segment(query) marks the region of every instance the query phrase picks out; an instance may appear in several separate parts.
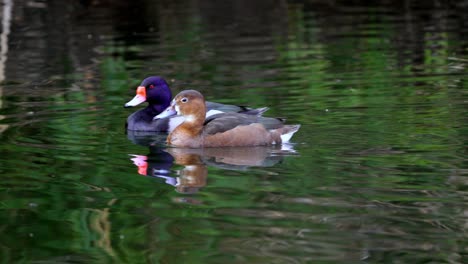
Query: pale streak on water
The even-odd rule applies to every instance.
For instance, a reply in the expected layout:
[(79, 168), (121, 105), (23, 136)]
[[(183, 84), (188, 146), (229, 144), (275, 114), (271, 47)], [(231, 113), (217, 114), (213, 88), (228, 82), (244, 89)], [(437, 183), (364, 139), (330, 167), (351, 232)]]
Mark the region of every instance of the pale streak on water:
[[(2, 21), (2, 32), (0, 35), (0, 83), (5, 80), (5, 64), (7, 60), (8, 52), (8, 36), (10, 32), (10, 28), (11, 14), (13, 3), (11, 0), (5, 0), (3, 8)], [(0, 84), (0, 110), (3, 104), (2, 100), (3, 88)], [(7, 129), (7, 125), (2, 124), (0, 127), (0, 133)], [(4, 118), (1, 114), (0, 116), (0, 121)]]

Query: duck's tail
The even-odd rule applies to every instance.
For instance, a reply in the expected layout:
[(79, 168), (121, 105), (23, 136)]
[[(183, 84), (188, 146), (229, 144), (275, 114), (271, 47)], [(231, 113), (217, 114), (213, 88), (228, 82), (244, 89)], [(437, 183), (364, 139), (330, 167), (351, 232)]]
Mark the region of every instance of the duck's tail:
[(281, 139), (282, 143), (287, 143), (291, 139), (294, 134), (295, 133), (299, 130), (300, 126), (301, 125), (298, 124), (294, 125), (286, 125), (281, 128)]

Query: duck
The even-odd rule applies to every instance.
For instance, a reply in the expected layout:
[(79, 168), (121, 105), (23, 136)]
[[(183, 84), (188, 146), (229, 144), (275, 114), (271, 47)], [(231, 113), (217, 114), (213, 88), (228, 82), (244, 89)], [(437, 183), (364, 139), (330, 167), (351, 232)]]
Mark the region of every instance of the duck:
[[(132, 131), (161, 132), (170, 132), (181, 123), (182, 119), (179, 117), (173, 117), (164, 119), (160, 119), (153, 121), (153, 118), (169, 106), (172, 98), (172, 94), (167, 82), (163, 77), (157, 76), (150, 76), (143, 80), (136, 90), (136, 95), (124, 105), (125, 108), (134, 107), (147, 101), (148, 106), (133, 113), (127, 117), (126, 124), (126, 129)], [(256, 109), (242, 106), (224, 104), (212, 102), (207, 102), (207, 116), (223, 112), (238, 112), (253, 115), (261, 115), (269, 109), (266, 107)]]
[(165, 118), (176, 115), (183, 117), (182, 123), (175, 128), (167, 137), (166, 141), (168, 145), (186, 148), (225, 147), (236, 147), (259, 146), (282, 144), (288, 142), (295, 132), (299, 131), (300, 125), (285, 125), (285, 120), (280, 118), (274, 118), (230, 112), (231, 113), (219, 113), (206, 118), (206, 105), (204, 97), (201, 93), (195, 90), (184, 90), (175, 96), (168, 108), (154, 118), (156, 119)]

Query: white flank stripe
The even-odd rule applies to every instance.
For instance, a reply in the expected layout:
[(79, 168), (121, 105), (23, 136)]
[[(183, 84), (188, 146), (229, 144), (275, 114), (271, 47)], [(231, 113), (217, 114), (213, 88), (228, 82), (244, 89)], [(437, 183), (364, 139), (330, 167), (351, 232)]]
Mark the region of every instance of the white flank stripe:
[(206, 113), (206, 117), (209, 117), (216, 114), (223, 113), (222, 111), (216, 110), (210, 110)]

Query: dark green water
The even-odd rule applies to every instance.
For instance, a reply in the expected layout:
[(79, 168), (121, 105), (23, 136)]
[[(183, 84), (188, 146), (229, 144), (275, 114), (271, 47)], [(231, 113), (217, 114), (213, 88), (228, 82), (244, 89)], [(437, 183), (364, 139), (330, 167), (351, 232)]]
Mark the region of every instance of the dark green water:
[[(467, 228), (468, 224), (467, 108), (468, 102), (468, 1), (399, 1), (385, 5), (371, 5), (364, 1), (349, 3), (318, 1), (209, 1), (176, 1), (157, 3), (138, 1), (81, 1), (72, 5), (58, 1), (41, 2), (3, 1), (2, 13), (0, 87), (0, 263), (466, 263), (468, 256)], [(150, 75), (162, 75), (169, 81), (174, 93), (187, 88), (200, 90), (211, 101), (271, 108), (265, 115), (286, 117), (289, 123), (303, 124), (288, 151), (273, 148), (225, 149), (221, 151), (187, 151), (165, 147), (163, 134), (146, 137), (125, 134), (124, 121), (134, 109), (124, 109), (123, 104), (132, 98), (140, 81)]]

